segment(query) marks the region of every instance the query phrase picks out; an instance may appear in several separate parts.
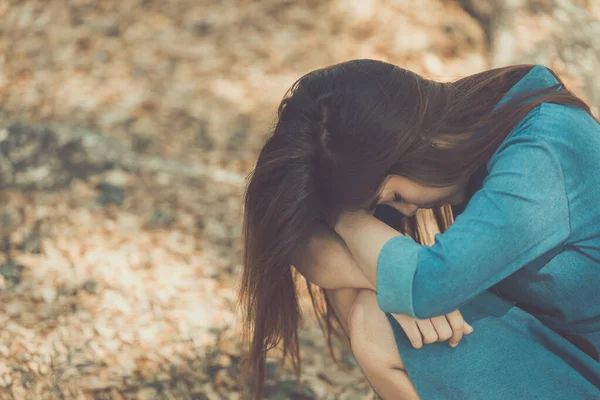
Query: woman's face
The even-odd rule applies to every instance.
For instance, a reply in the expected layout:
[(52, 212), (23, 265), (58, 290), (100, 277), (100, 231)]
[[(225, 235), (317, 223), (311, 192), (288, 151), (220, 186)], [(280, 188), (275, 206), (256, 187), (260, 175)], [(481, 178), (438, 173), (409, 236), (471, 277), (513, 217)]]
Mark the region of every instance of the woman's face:
[(371, 204), (371, 209), (374, 209), (376, 205), (386, 204), (395, 208), (405, 216), (413, 216), (419, 208), (423, 208), (427, 209), (447, 203), (453, 205), (457, 205), (466, 201), (466, 188), (468, 180), (465, 180), (451, 186), (433, 188), (420, 185), (402, 176), (396, 175), (388, 175), (382, 184), (378, 196)]

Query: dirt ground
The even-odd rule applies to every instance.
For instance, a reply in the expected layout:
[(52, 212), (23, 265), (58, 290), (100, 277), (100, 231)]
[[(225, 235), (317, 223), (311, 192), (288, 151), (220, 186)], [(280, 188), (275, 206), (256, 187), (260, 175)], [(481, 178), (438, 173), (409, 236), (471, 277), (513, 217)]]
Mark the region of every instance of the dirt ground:
[[(439, 80), (451, 80), (492, 66), (483, 27), (455, 1), (445, 0), (398, 0), (259, 0), (0, 0), (0, 148), (14, 123), (58, 127), (65, 130), (84, 128), (114, 140), (132, 153), (156, 161), (156, 165), (133, 168), (119, 165), (53, 190), (27, 190), (14, 185), (1, 190), (0, 229), (3, 237), (0, 271), (0, 399), (239, 399), (239, 317), (232, 310), (241, 269), (240, 221), (244, 181), (273, 120), (278, 103), (291, 83), (309, 70), (354, 58), (379, 58)], [(374, 396), (351, 354), (338, 345), (347, 373), (333, 364), (307, 298), (302, 300), (306, 318), (301, 334), (304, 386), (296, 389), (290, 368), (276, 378), (276, 359), (269, 360), (267, 392), (272, 399), (354, 399)], [(551, 29), (546, 15), (518, 14), (525, 22), (519, 45), (526, 49)], [(583, 98), (591, 99), (584, 81), (569, 73), (570, 64), (550, 56), (544, 63), (557, 71)], [(582, 1), (582, 9), (594, 19), (600, 17), (600, 7)]]

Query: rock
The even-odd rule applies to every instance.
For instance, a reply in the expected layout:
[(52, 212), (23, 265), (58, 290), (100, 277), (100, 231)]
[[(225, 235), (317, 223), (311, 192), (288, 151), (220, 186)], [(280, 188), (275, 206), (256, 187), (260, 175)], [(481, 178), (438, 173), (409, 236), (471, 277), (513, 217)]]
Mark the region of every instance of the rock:
[(348, 385), (355, 382), (360, 378), (353, 376), (347, 372), (337, 369), (332, 370), (327, 368), (317, 375), (321, 379), (333, 385), (339, 386), (343, 386)]
[(33, 254), (41, 254), (41, 236), (39, 232), (34, 231), (27, 235), (18, 247), (21, 250)]
[(317, 398), (311, 387), (306, 383), (302, 383), (298, 386), (295, 380), (289, 379), (285, 379), (273, 385), (269, 384), (265, 385), (265, 393), (269, 399), (278, 400), (285, 400), (289, 399), (302, 400), (311, 400)]
[(111, 204), (122, 205), (124, 201), (125, 197), (125, 192), (123, 188), (118, 186), (113, 185), (109, 183), (101, 183), (96, 186), (96, 188), (100, 193), (96, 200), (97, 203), (102, 205)]
[(4, 278), (5, 280), (10, 282), (14, 285), (19, 284), (21, 280), (21, 276), (24, 269), (25, 268), (21, 265), (13, 262), (10, 262), (0, 265), (0, 273)]
[(44, 301), (49, 304), (55, 301), (55, 300), (57, 296), (57, 292), (56, 288), (52, 287), (44, 287), (40, 289), (41, 293), (41, 295)]
[(91, 294), (94, 294), (98, 293), (98, 281), (94, 279), (88, 279), (83, 283), (82, 288), (86, 291)]
[(195, 143), (203, 150), (208, 151), (212, 151), (215, 147), (214, 140), (210, 136), (208, 132), (208, 121), (202, 120), (198, 129), (195, 136)]
[(104, 34), (106, 36), (111, 36), (115, 37), (120, 35), (121, 33), (119, 22), (113, 19), (99, 19), (95, 20), (87, 21), (87, 25), (94, 31)]
[(0, 187), (8, 187), (15, 186), (27, 189), (45, 189), (65, 186), (70, 182), (71, 176), (63, 167), (58, 154), (58, 142), (56, 137), (50, 129), (44, 128), (35, 128), (31, 126), (22, 124), (13, 124), (3, 131), (7, 134), (0, 136)]
[(119, 144), (88, 131), (72, 131), (68, 130), (60, 131), (36, 125), (19, 123), (0, 130), (0, 188), (11, 187), (17, 187), (23, 189), (55, 189), (67, 186), (74, 177), (85, 178), (91, 175), (111, 168), (114, 164), (111, 158), (119, 153)]
[(197, 36), (204, 36), (206, 35), (210, 32), (211, 28), (211, 24), (206, 21), (198, 20), (200, 21), (194, 21), (188, 24), (186, 27), (187, 30)]
[(80, 378), (79, 386), (82, 390), (87, 391), (95, 391), (108, 389), (112, 387), (112, 383), (97, 376), (89, 375), (88, 376), (84, 376)]
[(163, 209), (154, 209), (148, 221), (146, 222), (145, 227), (148, 229), (158, 229), (169, 228), (176, 220), (176, 215), (171, 210)]
[(106, 172), (103, 176), (103, 181), (108, 184), (113, 185), (117, 187), (125, 187), (131, 184), (133, 180), (131, 176), (121, 169), (114, 169)]
[(152, 388), (146, 388), (142, 389), (137, 393), (136, 398), (138, 400), (152, 400), (156, 399), (157, 393), (156, 389)]

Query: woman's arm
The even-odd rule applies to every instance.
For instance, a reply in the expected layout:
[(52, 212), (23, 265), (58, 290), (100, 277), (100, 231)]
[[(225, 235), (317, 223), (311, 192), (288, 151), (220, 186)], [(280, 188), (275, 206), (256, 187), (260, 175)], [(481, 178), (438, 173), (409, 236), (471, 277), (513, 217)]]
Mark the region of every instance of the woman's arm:
[[(360, 270), (348, 249), (339, 236), (326, 226), (318, 229), (310, 239), (303, 253), (299, 250), (295, 256), (297, 268), (308, 281), (326, 290), (335, 312), (343, 327), (347, 327), (347, 311), (353, 292), (355, 297), (358, 289), (368, 289), (374, 294), (373, 287)], [(464, 320), (457, 309), (451, 313), (429, 319), (420, 320), (404, 315), (391, 314), (398, 322), (415, 348), (419, 348), (426, 344), (450, 339), (450, 346), (456, 346), (464, 334), (472, 333), (472, 329)], [(341, 312), (338, 307), (342, 308)]]
[(292, 258), (292, 265), (310, 282), (324, 289), (355, 288), (368, 288), (374, 290), (374, 287), (364, 275), (343, 240), (329, 227), (324, 224), (317, 227), (309, 239), (305, 247), (297, 249)]
[(380, 252), (384, 245), (391, 239), (402, 235), (398, 231), (371, 215), (368, 211), (362, 210), (356, 211), (347, 211), (342, 213), (335, 225), (335, 230), (342, 239), (348, 248), (351, 255), (355, 261), (357, 266), (367, 278), (372, 286), (377, 287), (377, 263)]
[(468, 206), (446, 232), (437, 235), (434, 246), (421, 246), (409, 237), (402, 236), (366, 212), (348, 212), (341, 215), (334, 228), (348, 246), (357, 264), (376, 287), (379, 305), (383, 311), (426, 318), (447, 313), (458, 308), (475, 296), (539, 257), (552, 257), (565, 242), (570, 234), (569, 211), (561, 165), (549, 145), (542, 139), (529, 132), (524, 132), (508, 140), (489, 163), (490, 172), (482, 189), (475, 193)]

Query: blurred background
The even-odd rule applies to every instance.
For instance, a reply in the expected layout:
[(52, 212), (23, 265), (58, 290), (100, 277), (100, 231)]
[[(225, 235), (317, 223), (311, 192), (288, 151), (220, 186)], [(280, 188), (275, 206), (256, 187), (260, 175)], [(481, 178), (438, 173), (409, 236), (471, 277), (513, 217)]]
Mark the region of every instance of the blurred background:
[[(436, 80), (451, 80), (494, 67), (520, 63), (537, 63), (550, 67), (599, 114), (600, 80), (596, 78), (600, 57), (600, 0), (586, 0), (149, 0), (0, 0), (0, 355), (0, 399), (239, 399), (239, 319), (232, 310), (241, 269), (241, 202), (245, 177), (251, 170), (283, 94), (296, 79), (314, 69), (353, 58), (372, 58), (388, 61)], [(338, 347), (345, 371), (333, 364), (307, 298), (303, 301), (306, 318), (301, 334), (303, 365), (302, 387), (296, 388), (290, 369), (276, 376), (276, 356), (268, 363), (267, 397), (274, 399), (364, 399), (373, 396), (350, 353)]]

